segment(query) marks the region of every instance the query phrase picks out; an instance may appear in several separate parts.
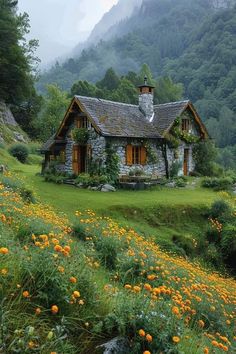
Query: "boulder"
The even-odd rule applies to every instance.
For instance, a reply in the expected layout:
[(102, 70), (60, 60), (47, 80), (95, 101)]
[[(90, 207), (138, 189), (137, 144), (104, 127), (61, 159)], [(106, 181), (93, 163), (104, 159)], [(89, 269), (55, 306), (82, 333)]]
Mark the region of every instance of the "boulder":
[(103, 350), (103, 354), (129, 354), (130, 352), (129, 344), (127, 339), (121, 337), (117, 337), (97, 347), (98, 350), (99, 348)]
[(115, 192), (116, 190), (113, 186), (109, 184), (106, 184), (102, 186), (101, 191), (104, 192)]

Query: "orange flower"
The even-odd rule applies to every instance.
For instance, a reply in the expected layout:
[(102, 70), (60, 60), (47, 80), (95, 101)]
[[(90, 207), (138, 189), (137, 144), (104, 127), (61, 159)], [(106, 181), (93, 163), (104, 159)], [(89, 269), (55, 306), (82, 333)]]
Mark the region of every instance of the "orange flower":
[(51, 307), (51, 311), (53, 314), (57, 314), (59, 310), (58, 306), (54, 305)]
[(23, 291), (22, 295), (23, 295), (24, 298), (29, 298), (30, 296), (29, 292), (27, 291)]
[(209, 350), (208, 347), (205, 347), (203, 353), (205, 354), (209, 354)]
[(133, 288), (134, 292), (138, 292), (137, 293), (141, 291), (141, 288), (138, 286), (134, 286)]
[(40, 315), (41, 311), (41, 309), (40, 308), (36, 308), (35, 310), (35, 314), (38, 315)]
[(9, 252), (8, 248), (4, 247), (1, 247), (0, 250), (0, 254), (1, 254), (5, 255), (9, 253)]
[(132, 286), (128, 284), (126, 284), (125, 287), (125, 289), (129, 289), (128, 290), (132, 289)]
[(76, 283), (77, 281), (78, 280), (74, 277), (70, 277), (70, 282), (72, 283)]
[(65, 245), (64, 250), (69, 253), (71, 250), (70, 246), (66, 246)]
[(150, 274), (152, 275), (148, 275), (147, 278), (147, 279), (151, 281), (155, 279), (156, 279), (156, 275), (154, 274)]
[(57, 252), (61, 252), (63, 249), (58, 243), (56, 246), (55, 244), (54, 250)]
[(198, 326), (201, 328), (202, 328), (206, 325), (205, 324), (203, 320), (199, 320), (198, 322)]
[(57, 354), (57, 352), (50, 352), (50, 354)]
[(144, 351), (143, 354), (151, 354), (151, 352), (149, 351)]
[(150, 284), (146, 283), (145, 285), (144, 283), (144, 289), (148, 291), (151, 291), (152, 288)]
[(140, 337), (145, 337), (145, 333), (146, 334), (144, 330), (142, 329), (140, 329), (139, 332), (138, 332)]
[(146, 339), (148, 342), (152, 342), (153, 339), (151, 335), (149, 334), (146, 335)]
[(173, 342), (177, 344), (178, 343), (180, 342), (180, 338), (177, 336), (173, 336), (172, 338)]
[(176, 306), (175, 305), (172, 309), (172, 313), (176, 315), (179, 315), (179, 308)]

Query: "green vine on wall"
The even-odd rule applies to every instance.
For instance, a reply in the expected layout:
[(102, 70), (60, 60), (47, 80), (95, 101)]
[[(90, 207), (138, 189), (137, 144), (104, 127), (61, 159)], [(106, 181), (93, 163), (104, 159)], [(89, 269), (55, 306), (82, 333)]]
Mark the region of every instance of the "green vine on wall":
[(106, 147), (106, 174), (111, 182), (115, 182), (118, 180), (119, 174), (120, 169), (119, 166), (120, 159), (114, 148), (111, 144), (107, 144)]
[(89, 138), (89, 133), (87, 129), (85, 128), (75, 128), (71, 131), (71, 135), (73, 139), (77, 144), (82, 145), (86, 145)]
[(154, 149), (150, 144), (149, 142), (145, 142), (144, 146), (145, 146), (147, 154), (147, 157), (149, 164), (156, 164), (158, 162), (158, 158), (157, 153)]
[(180, 126), (181, 122), (181, 119), (178, 117), (175, 121), (172, 128), (170, 132), (165, 135), (165, 137), (167, 141), (168, 146), (171, 148), (177, 149), (179, 147), (180, 143), (180, 141), (184, 141), (185, 143), (190, 144), (199, 142), (200, 139), (201, 138), (193, 134), (181, 130)]

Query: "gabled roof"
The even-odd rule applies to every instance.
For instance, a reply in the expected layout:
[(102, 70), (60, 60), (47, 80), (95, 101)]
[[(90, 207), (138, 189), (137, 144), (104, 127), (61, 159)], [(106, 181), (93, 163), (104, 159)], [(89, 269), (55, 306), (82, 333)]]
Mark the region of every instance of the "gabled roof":
[(147, 138), (154, 139), (159, 139), (164, 138), (166, 134), (171, 128), (175, 121), (186, 109), (190, 109), (199, 125), (204, 136), (208, 137), (209, 135), (197, 112), (192, 104), (189, 100), (175, 102), (157, 105), (154, 106), (154, 115), (150, 121), (148, 120), (140, 109), (138, 105), (127, 104), (123, 103), (110, 101), (102, 99), (80, 96), (74, 96), (74, 97), (59, 128), (56, 134), (50, 138), (43, 148), (48, 150), (60, 135), (62, 139), (62, 132), (63, 128), (68, 126), (66, 122), (71, 113), (74, 113), (74, 106), (77, 105), (83, 113), (87, 115), (97, 132), (104, 136), (113, 137)]
[(89, 115), (102, 135), (107, 136), (117, 137), (150, 138), (161, 138), (161, 137), (158, 131), (145, 117), (138, 105), (127, 104), (123, 103), (116, 102), (95, 98), (91, 98), (80, 96), (75, 96), (76, 101), (77, 100), (83, 111)]
[(55, 135), (57, 134), (53, 134), (42, 146), (40, 150), (43, 153), (49, 151), (50, 151), (50, 149), (55, 142)]
[(189, 99), (184, 101), (180, 101), (157, 105), (154, 106), (154, 113), (155, 113), (153, 121), (153, 125), (157, 128), (161, 135), (162, 135), (169, 130), (176, 119), (176, 118), (180, 116), (188, 106), (190, 103)]

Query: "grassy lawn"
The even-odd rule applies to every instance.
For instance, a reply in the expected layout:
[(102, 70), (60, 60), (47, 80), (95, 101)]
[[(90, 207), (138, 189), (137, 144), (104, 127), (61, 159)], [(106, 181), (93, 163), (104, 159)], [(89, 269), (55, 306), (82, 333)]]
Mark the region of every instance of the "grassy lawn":
[(79, 189), (72, 186), (54, 184), (45, 182), (43, 178), (36, 174), (40, 172), (41, 168), (39, 163), (40, 157), (31, 156), (31, 165), (23, 165), (8, 155), (5, 150), (0, 149), (0, 163), (8, 164), (10, 170), (21, 175), (26, 181), (29, 186), (34, 190), (41, 201), (50, 205), (59, 212), (65, 213), (71, 220), (77, 210), (82, 211), (88, 209), (94, 210), (97, 214), (110, 216), (125, 226), (132, 227), (139, 232), (147, 236), (153, 235), (159, 242), (170, 242), (174, 236), (180, 237), (186, 240), (200, 238), (208, 224), (207, 220), (204, 214), (205, 209), (217, 198), (217, 194), (210, 190), (199, 187), (195, 189), (173, 189), (161, 187), (155, 187), (150, 190), (142, 191), (132, 191), (120, 190), (114, 193), (104, 193), (83, 189)]
[(91, 209), (99, 213), (113, 214), (118, 209), (126, 208), (131, 209), (146, 209), (162, 206), (167, 206), (171, 208), (178, 206), (203, 206), (210, 205), (216, 197), (216, 193), (210, 190), (204, 189), (199, 187), (195, 189), (171, 189), (159, 187), (152, 188), (151, 190), (139, 191), (132, 191), (120, 190), (114, 193), (104, 193), (82, 189), (78, 189), (72, 186), (54, 184), (45, 182), (42, 177), (36, 176), (36, 172), (40, 172), (40, 166), (34, 165), (21, 165), (20, 169), (16, 168), (15, 171), (21, 173), (26, 177), (27, 181), (35, 190), (40, 198), (45, 202), (51, 205), (60, 211), (64, 212), (70, 216), (77, 210), (82, 210)]
[(41, 171), (39, 165), (18, 165), (13, 169), (25, 178), (27, 182), (36, 192), (41, 201), (51, 205), (55, 210), (65, 213), (69, 218), (73, 218), (75, 211), (80, 210), (93, 209), (97, 214), (104, 215), (108, 215), (125, 226), (132, 227), (137, 231), (146, 236), (152, 235), (160, 244), (171, 242), (173, 236), (182, 237), (186, 242), (195, 238), (199, 239), (203, 233), (207, 226), (208, 222), (204, 214), (204, 210), (217, 198), (217, 194), (212, 191), (198, 187), (195, 189), (172, 189), (161, 187), (156, 187), (150, 190), (142, 191), (125, 191), (121, 190), (114, 193), (104, 193), (82, 189), (78, 189), (72, 186), (54, 184), (45, 182), (41, 176), (35, 174)]

